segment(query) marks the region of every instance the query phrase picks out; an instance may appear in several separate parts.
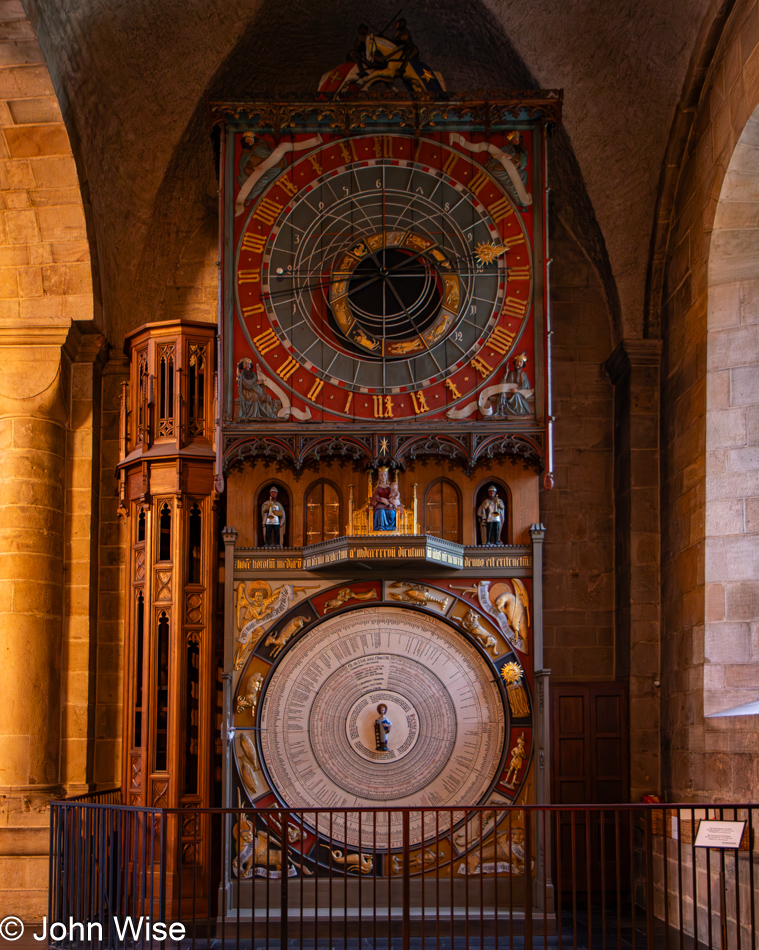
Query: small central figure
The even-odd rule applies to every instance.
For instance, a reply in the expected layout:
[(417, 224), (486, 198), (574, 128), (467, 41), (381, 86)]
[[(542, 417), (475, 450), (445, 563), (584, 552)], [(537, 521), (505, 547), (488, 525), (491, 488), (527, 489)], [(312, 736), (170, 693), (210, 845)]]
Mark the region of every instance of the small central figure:
[(402, 505), (397, 480), (390, 483), (389, 478), (389, 472), (387, 467), (379, 468), (378, 483), (373, 493), (369, 504), (373, 511), (373, 527), (375, 531), (390, 531), (397, 530), (398, 522), (398, 511), (402, 509)]
[(387, 706), (382, 703), (377, 706), (378, 717), (375, 721), (376, 751), (388, 751), (387, 739), (392, 727), (392, 722), (387, 716)]

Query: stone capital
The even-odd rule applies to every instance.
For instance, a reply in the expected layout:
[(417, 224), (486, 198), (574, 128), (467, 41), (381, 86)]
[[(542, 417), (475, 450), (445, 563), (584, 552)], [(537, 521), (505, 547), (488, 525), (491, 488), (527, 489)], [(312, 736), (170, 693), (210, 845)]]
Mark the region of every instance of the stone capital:
[(623, 339), (603, 364), (605, 370), (615, 387), (630, 371), (634, 367), (659, 367), (661, 361), (662, 341), (655, 339)]

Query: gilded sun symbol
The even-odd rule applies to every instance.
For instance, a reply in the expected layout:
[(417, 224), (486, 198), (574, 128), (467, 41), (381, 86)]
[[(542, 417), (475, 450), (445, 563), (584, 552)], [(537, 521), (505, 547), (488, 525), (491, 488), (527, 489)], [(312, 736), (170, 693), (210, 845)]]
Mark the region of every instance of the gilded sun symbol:
[(501, 670), (501, 674), (504, 680), (508, 684), (514, 684), (518, 682), (522, 675), (521, 669), (517, 663), (511, 662), (513, 663), (506, 663)]
[(506, 252), (506, 246), (483, 242), (476, 246), (475, 251), (475, 256), (479, 264), (487, 264), (491, 263), (502, 254)]

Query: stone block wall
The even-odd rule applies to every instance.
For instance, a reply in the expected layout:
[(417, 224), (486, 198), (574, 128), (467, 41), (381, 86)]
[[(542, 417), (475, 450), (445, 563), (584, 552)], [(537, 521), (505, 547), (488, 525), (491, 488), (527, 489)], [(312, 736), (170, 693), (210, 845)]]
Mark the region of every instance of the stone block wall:
[(613, 387), (602, 367), (612, 348), (610, 319), (596, 272), (572, 237), (557, 218), (551, 221), (551, 283), (554, 433), (556, 485), (551, 491), (541, 491), (541, 517), (547, 529), (544, 550), (544, 621), (545, 665), (556, 679), (613, 679), (615, 675), (614, 615), (613, 484)]
[[(747, 651), (745, 634), (731, 627), (728, 615), (726, 590), (707, 587), (707, 536), (715, 538), (709, 564), (718, 565), (721, 541), (710, 533), (716, 523), (723, 523), (749, 493), (736, 484), (724, 498), (716, 499), (715, 460), (707, 458), (707, 388), (711, 385), (715, 411), (727, 409), (726, 376), (713, 376), (709, 369), (725, 370), (707, 362), (707, 313), (723, 310), (725, 290), (709, 288), (709, 261), (716, 211), (729, 163), (749, 119), (759, 103), (759, 4), (750, 0), (738, 0), (728, 20), (698, 100), (677, 187), (668, 246), (663, 304), (662, 431), (662, 505), (663, 631), (662, 646), (664, 789), (670, 801), (752, 800), (759, 785), (759, 730), (756, 717), (704, 718), (713, 707), (709, 694), (717, 683), (725, 686), (725, 668), (729, 666), (737, 690), (743, 658), (713, 665), (705, 650), (713, 651), (714, 644), (706, 635), (705, 623), (724, 622), (721, 649)], [(730, 441), (735, 435), (738, 413), (713, 417), (710, 433)], [(733, 306), (729, 320), (739, 320)], [(754, 331), (746, 324), (743, 336)], [(750, 215), (749, 207), (735, 210)]]
[(706, 440), (705, 571), (706, 590), (704, 707), (706, 715), (723, 715), (753, 702), (759, 714), (759, 242), (755, 223), (759, 220), (759, 119), (755, 114), (749, 120), (732, 155), (716, 211), (708, 267)]
[(89, 246), (76, 166), (53, 86), (32, 29), (19, 0), (0, 0), (0, 407), (0, 626), (2, 630), (0, 741), (0, 916), (10, 913), (27, 918), (45, 913), (47, 897), (48, 799), (88, 787), (92, 777), (91, 727), (94, 711), (96, 620), (93, 594), (96, 584), (97, 493), (93, 489), (99, 477), (99, 373), (105, 351), (96, 328)]

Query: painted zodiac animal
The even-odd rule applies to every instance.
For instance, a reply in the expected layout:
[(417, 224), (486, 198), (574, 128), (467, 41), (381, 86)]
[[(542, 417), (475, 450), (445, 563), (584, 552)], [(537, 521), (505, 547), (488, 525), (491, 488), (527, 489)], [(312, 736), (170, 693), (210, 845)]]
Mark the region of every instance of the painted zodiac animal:
[(398, 587), (406, 583), (407, 589), (401, 593), (391, 593), (391, 597), (396, 600), (425, 606), (430, 603), (438, 604), (444, 611), (449, 603), (449, 598), (444, 596), (440, 597), (432, 593), (430, 589), (421, 584), (401, 582), (395, 582), (390, 586)]
[[(484, 863), (497, 861), (510, 863), (512, 873), (523, 874), (525, 866), (524, 831), (521, 827), (514, 827), (511, 831), (500, 834), (495, 838), (483, 844), (481, 848), (477, 848), (467, 856), (466, 861), (468, 873), (472, 873), (478, 869), (480, 862)], [(533, 860), (530, 865), (534, 865)]]
[(359, 873), (366, 874), (371, 873), (373, 866), (373, 858), (362, 854), (356, 854), (344, 855), (340, 850), (332, 850), (332, 857), (335, 862), (344, 865), (347, 873)]
[(300, 616), (290, 621), (278, 634), (273, 633), (269, 634), (265, 641), (264, 645), (274, 647), (270, 655), (271, 659), (276, 658), (281, 651), (282, 651), (294, 634), (298, 632), (308, 622), (308, 618)]

